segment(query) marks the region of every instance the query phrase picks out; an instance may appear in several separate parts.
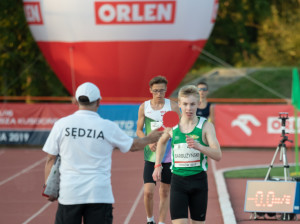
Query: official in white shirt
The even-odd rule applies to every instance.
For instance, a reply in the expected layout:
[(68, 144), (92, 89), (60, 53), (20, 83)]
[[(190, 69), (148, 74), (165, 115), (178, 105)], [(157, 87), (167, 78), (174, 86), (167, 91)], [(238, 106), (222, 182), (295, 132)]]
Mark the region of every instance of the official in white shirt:
[(45, 184), (57, 155), (61, 155), (60, 176), (60, 185), (58, 201), (59, 202), (55, 220), (55, 224), (80, 224), (83, 218), (84, 224), (111, 224), (113, 219), (112, 210), (112, 205), (114, 202), (111, 183), (111, 162), (113, 149), (118, 148), (121, 152), (125, 153), (129, 151), (143, 150), (145, 146), (158, 140), (162, 133), (158, 131), (154, 131), (149, 135), (143, 138), (134, 139), (130, 137), (117, 126), (114, 122), (101, 118), (97, 112), (101, 99), (100, 90), (92, 83), (86, 82), (79, 86), (76, 91), (76, 98), (79, 109), (75, 113), (60, 119), (54, 125), (43, 148), (46, 153), (48, 153), (45, 168)]

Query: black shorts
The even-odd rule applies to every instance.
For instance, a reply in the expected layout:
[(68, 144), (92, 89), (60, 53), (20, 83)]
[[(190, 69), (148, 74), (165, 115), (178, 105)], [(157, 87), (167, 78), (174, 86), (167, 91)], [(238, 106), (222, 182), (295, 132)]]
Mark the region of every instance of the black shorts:
[(93, 204), (89, 204), (67, 205), (63, 205), (59, 203), (56, 215), (55, 224), (81, 224), (83, 219), (83, 223), (88, 224), (96, 224), (100, 223), (105, 224), (112, 224), (113, 220), (112, 209), (113, 209), (112, 204), (97, 203)]
[[(153, 179), (152, 175), (154, 171), (154, 167), (155, 163), (147, 161), (145, 161), (143, 177), (144, 179), (144, 183), (152, 183), (156, 184), (156, 183)], [(172, 174), (170, 169), (171, 163), (162, 163), (162, 167), (163, 167), (161, 175), (161, 182), (166, 184), (170, 184), (171, 182), (171, 178)]]
[(170, 195), (170, 211), (172, 220), (179, 219), (188, 218), (188, 210), (190, 210), (190, 215), (192, 220), (199, 221), (205, 221), (206, 215), (208, 196), (208, 191), (207, 176), (206, 172), (202, 171), (201, 173), (195, 175), (189, 176), (183, 177), (185, 176), (180, 176), (173, 174), (172, 177)]

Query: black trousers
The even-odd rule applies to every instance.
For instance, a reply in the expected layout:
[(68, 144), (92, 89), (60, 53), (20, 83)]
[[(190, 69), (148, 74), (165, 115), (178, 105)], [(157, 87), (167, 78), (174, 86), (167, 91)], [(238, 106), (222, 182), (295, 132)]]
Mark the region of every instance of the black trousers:
[(82, 219), (84, 224), (112, 224), (113, 220), (112, 209), (113, 209), (112, 204), (94, 203), (96, 204), (86, 204), (70, 205), (66, 205), (58, 204), (58, 207), (56, 215), (55, 224), (82, 224)]

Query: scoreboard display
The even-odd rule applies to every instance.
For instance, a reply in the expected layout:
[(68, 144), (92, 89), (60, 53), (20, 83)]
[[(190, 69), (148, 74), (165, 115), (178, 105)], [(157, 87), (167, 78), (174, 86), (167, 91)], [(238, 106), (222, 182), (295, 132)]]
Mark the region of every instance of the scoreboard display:
[(247, 181), (247, 186), (245, 198), (244, 212), (255, 212), (278, 213), (291, 213), (300, 214), (300, 182), (292, 181)]

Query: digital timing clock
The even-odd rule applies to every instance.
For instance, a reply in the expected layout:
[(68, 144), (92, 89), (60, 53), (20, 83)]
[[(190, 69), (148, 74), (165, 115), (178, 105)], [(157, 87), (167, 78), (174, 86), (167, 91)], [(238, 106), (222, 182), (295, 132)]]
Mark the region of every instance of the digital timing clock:
[(287, 213), (291, 213), (300, 214), (300, 182), (292, 181), (247, 181), (247, 186), (245, 198), (244, 212), (258, 212)]

